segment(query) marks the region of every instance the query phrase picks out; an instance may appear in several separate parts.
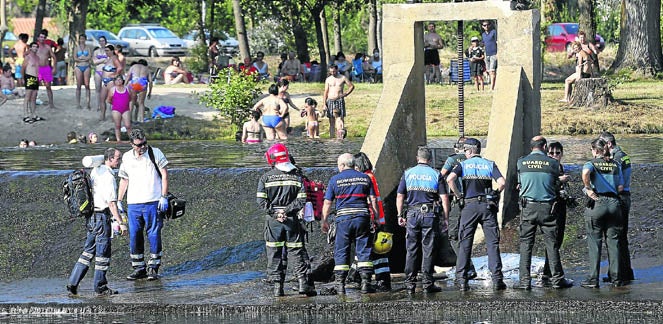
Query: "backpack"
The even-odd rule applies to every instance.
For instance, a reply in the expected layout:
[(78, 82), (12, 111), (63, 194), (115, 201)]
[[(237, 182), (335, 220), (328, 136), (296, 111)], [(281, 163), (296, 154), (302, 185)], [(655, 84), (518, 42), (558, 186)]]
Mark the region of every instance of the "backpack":
[(94, 206), (91, 185), (91, 180), (87, 172), (83, 169), (78, 169), (70, 173), (67, 178), (63, 181), (62, 186), (63, 198), (72, 217), (90, 217), (94, 212)]
[(311, 203), (313, 207), (314, 212), (314, 216), (316, 220), (322, 220), (322, 209), (324, 201), (325, 186), (322, 182), (318, 181), (311, 180), (305, 177), (304, 176), (303, 181), (304, 185), (307, 196), (306, 201)]

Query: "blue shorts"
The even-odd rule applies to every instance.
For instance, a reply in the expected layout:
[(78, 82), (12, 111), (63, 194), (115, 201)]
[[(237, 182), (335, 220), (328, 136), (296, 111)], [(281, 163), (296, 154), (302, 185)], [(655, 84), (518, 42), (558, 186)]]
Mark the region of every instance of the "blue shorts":
[(9, 95), (13, 94), (13, 91), (9, 89), (2, 89), (2, 93), (5, 95)]
[(22, 66), (17, 64), (15, 67), (15, 78), (17, 79), (21, 79), (23, 78), (21, 70), (22, 70)]
[(282, 117), (277, 115), (263, 115), (262, 120), (263, 118), (263, 124), (265, 127), (274, 128), (282, 121)]

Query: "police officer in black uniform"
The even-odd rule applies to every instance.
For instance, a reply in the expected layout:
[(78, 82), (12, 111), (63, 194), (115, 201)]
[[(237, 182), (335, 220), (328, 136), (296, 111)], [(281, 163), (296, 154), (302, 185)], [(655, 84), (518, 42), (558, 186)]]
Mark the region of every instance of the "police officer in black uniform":
[(520, 281), (513, 286), (517, 289), (531, 290), (531, 276), (530, 272), (532, 252), (535, 240), (535, 233), (539, 227), (544, 236), (544, 242), (552, 273), (552, 288), (568, 288), (572, 286), (571, 282), (565, 279), (558, 248), (556, 242), (558, 241), (557, 214), (554, 208), (558, 208), (557, 201), (560, 171), (560, 167), (558, 161), (546, 155), (547, 141), (543, 136), (535, 136), (530, 143), (532, 151), (529, 155), (520, 158), (517, 162), (520, 204), (522, 208), (521, 212), (520, 233)]
[[(459, 246), (458, 231), (460, 223), (461, 206), (460, 205), (461, 201), (456, 199), (450, 190), (449, 193), (453, 199), (451, 201), (448, 222), (448, 227), (447, 229), (451, 247), (457, 256), (459, 252), (458, 250)], [(465, 137), (461, 137), (454, 146), (455, 153), (447, 158), (440, 172), (445, 179), (457, 164), (458, 165), (466, 159), (464, 152), (464, 147)], [(468, 272), (468, 279), (472, 279), (476, 278), (477, 274), (473, 263), (470, 258), (470, 264)], [(461, 181), (458, 177), (456, 180), (456, 185), (462, 194), (463, 190)]]
[[(628, 238), (629, 218), (631, 202), (631, 197), (630, 188), (632, 168), (631, 167), (631, 161), (629, 155), (622, 150), (616, 143), (614, 135), (609, 132), (603, 132), (599, 138), (606, 142), (614, 161), (620, 163), (624, 182), (623, 189), (619, 194), (621, 205), (622, 215), (622, 219), (619, 248), (620, 252), (619, 270), (625, 282), (635, 280), (631, 264)], [(604, 281), (611, 281), (610, 276), (604, 278)]]
[[(499, 232), (497, 218), (499, 196), (505, 185), (505, 180), (495, 163), (480, 156), (481, 144), (479, 140), (472, 138), (466, 138), (464, 145), (464, 151), (467, 159), (454, 168), (447, 178), (447, 182), (457, 199), (464, 199), (464, 206), (462, 210), (459, 231), (459, 253), (457, 262), (456, 283), (461, 292), (469, 290), (469, 262), (471, 255), (474, 236), (478, 224), (482, 224), (487, 247), (489, 267), (492, 274), (493, 290), (503, 290), (507, 288), (503, 281), (502, 264), (499, 246)], [(462, 180), (464, 191), (464, 197), (454, 182), (459, 176)], [(492, 189), (492, 180), (497, 181), (498, 187), (497, 191)]]
[(399, 217), (398, 221), (400, 226), (406, 227), (406, 259), (405, 272), (406, 276), (405, 283), (408, 294), (414, 294), (416, 286), (417, 274), (420, 269), (423, 275), (422, 285), (425, 293), (438, 293), (442, 289), (435, 285), (433, 276), (434, 268), (434, 257), (436, 232), (439, 228), (441, 210), (440, 205), (442, 206), (444, 221), (448, 220), (449, 204), (446, 186), (442, 175), (429, 165), (431, 158), (431, 152), (426, 147), (420, 147), (417, 153), (417, 165), (405, 171), (398, 186), (396, 204)]
[(306, 193), (301, 176), (297, 175), (296, 167), (290, 161), (287, 148), (282, 143), (276, 143), (265, 153), (269, 164), (275, 167), (260, 177), (257, 189), (257, 203), (260, 209), (267, 212), (264, 236), (265, 237), (268, 262), (267, 267), (268, 275), (274, 284), (274, 297), (285, 296), (283, 288), (286, 268), (281, 262), (285, 248), (294, 266), (294, 273), (299, 282), (299, 293), (309, 296), (316, 295), (313, 287), (309, 286), (308, 271), (310, 264), (304, 243), (305, 231), (300, 224), (297, 213), (304, 207), (306, 200)]

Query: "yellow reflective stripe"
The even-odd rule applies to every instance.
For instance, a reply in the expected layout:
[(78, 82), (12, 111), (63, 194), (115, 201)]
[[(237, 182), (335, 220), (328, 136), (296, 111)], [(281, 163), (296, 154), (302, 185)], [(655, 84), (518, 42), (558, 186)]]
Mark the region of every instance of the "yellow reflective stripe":
[(292, 186), (301, 187), (301, 183), (297, 181), (289, 180), (285, 180), (283, 181), (277, 181), (269, 182), (265, 184), (265, 187), (288, 186)]
[(334, 271), (349, 271), (350, 269), (349, 265), (337, 265), (334, 267)]
[(261, 192), (257, 192), (257, 198), (267, 198), (267, 193)]
[(285, 244), (285, 242), (272, 242), (266, 241), (266, 246), (269, 247), (283, 247)]
[(302, 193), (298, 193), (297, 198), (307, 198), (307, 194), (304, 192)]
[(295, 248), (299, 248), (303, 247), (303, 242), (286, 242), (285, 245), (287, 247)]
[(363, 268), (368, 267), (372, 268), (373, 267), (373, 263), (369, 261), (367, 262), (358, 262), (358, 268)]
[(80, 211), (83, 211), (87, 206), (89, 202), (89, 201), (86, 200), (79, 208)]

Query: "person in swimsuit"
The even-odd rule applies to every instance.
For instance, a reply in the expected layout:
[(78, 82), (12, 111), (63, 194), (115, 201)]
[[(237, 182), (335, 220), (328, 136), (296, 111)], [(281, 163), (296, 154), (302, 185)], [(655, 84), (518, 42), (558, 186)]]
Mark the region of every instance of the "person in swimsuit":
[[(108, 57), (107, 60), (102, 68), (102, 82), (103, 86), (101, 92), (102, 98), (108, 98), (110, 88), (113, 86), (113, 82), (117, 76), (122, 76), (123, 71), (122, 66), (114, 52), (115, 49), (114, 46), (109, 44), (110, 45), (106, 45), (105, 52)], [(105, 120), (106, 103), (104, 103), (101, 108), (100, 120)]]
[(56, 62), (56, 58), (52, 49), (45, 41), (47, 38), (47, 34), (42, 30), (38, 37), (39, 48), (36, 54), (38, 55), (39, 61), (38, 80), (44, 83), (46, 89), (49, 102), (49, 108), (54, 109), (56, 108), (53, 100), (53, 94), (51, 86), (53, 79), (53, 71), (55, 70)]
[(24, 71), (24, 79), (26, 94), (24, 101), (24, 115), (23, 122), (31, 124), (37, 121), (43, 120), (43, 118), (36, 116), (36, 101), (39, 85), (38, 77), (37, 77), (39, 70), (39, 57), (36, 55), (39, 48), (39, 44), (33, 41), (30, 45), (30, 50), (24, 59), (22, 66), (22, 71)]
[(182, 83), (189, 84), (192, 80), (189, 79), (189, 72), (182, 68), (182, 64), (179, 57), (173, 57), (171, 60), (171, 64), (165, 69), (164, 74), (164, 80), (165, 84), (175, 84)]
[[(344, 134), (344, 117), (346, 116), (346, 111), (344, 98), (348, 96), (354, 90), (354, 86), (350, 80), (338, 72), (338, 68), (335, 64), (331, 64), (328, 69), (329, 75), (325, 81), (325, 87), (323, 95), (323, 109), (326, 113), (330, 122), (330, 138), (338, 137), (339, 134)], [(340, 121), (339, 130), (343, 130), (342, 132), (336, 132), (336, 121), (337, 117), (334, 115), (337, 115)], [(347, 92), (344, 92), (344, 87), (345, 85), (349, 86)], [(337, 110), (337, 114), (333, 113)]]
[(108, 55), (106, 53), (106, 49), (107, 41), (104, 36), (100, 36), (98, 40), (99, 44), (99, 48), (95, 49), (92, 54), (92, 61), (95, 66), (95, 75), (94, 73), (95, 89), (96, 93), (98, 102), (98, 106), (97, 111), (100, 111), (103, 105), (105, 108), (105, 98), (102, 94), (102, 81), (103, 67), (105, 66), (108, 59)]
[(92, 57), (92, 51), (86, 44), (87, 37), (85, 34), (81, 34), (78, 39), (78, 43), (74, 57), (75, 66), (74, 70), (77, 84), (76, 93), (76, 100), (79, 109), (83, 109), (80, 104), (81, 92), (81, 88), (84, 84), (86, 92), (86, 106), (88, 110), (91, 110), (90, 100), (91, 96), (90, 85), (90, 80), (91, 72), (90, 68)]
[(114, 122), (115, 134), (117, 143), (121, 141), (121, 123), (123, 122), (127, 133), (131, 132), (130, 104), (131, 100), (130, 91), (125, 87), (123, 75), (119, 74), (114, 79), (113, 86), (107, 91), (108, 93), (106, 102), (111, 104), (111, 115)]
[(285, 123), (282, 117), (288, 113), (288, 106), (282, 99), (278, 97), (279, 90), (277, 84), (273, 84), (268, 88), (269, 95), (254, 105), (253, 110), (261, 110), (263, 116), (262, 119), (267, 141), (268, 140), (274, 140), (278, 134), (279, 139), (283, 140), (287, 139), (287, 134), (285, 128)]
[(319, 131), (318, 114), (316, 110), (317, 106), (317, 102), (312, 98), (308, 97), (305, 100), (303, 115), (304, 117), (308, 116), (306, 128), (307, 128), (307, 135), (311, 138), (319, 138)]
[(58, 46), (53, 48), (54, 54), (56, 58), (56, 66), (54, 76), (56, 86), (57, 85), (66, 85), (67, 70), (67, 66), (65, 60), (66, 48), (64, 48), (64, 41), (62, 38), (58, 38), (57, 41)]
[(262, 138), (264, 137), (264, 132), (262, 126), (259, 122), (261, 115), (260, 110), (253, 110), (251, 113), (251, 120), (244, 123), (243, 125), (242, 138), (242, 142), (247, 144), (258, 143), (262, 142)]
[[(3, 73), (0, 77), (0, 86), (2, 90), (2, 95), (5, 96), (13, 95), (19, 97), (25, 97), (25, 89), (16, 87), (14, 79), (12, 75), (11, 66), (7, 63), (3, 68)], [(0, 105), (4, 104), (6, 100), (0, 100)]]
[[(286, 79), (282, 79), (277, 82), (277, 84), (279, 91), (278, 97), (282, 99), (288, 106), (300, 112), (300, 109), (296, 107), (292, 101), (288, 92), (287, 91), (289, 88), (289, 84), (290, 82)], [(287, 133), (291, 133), (290, 120), (290, 114), (288, 113), (283, 116), (285, 123), (285, 128)]]
[(258, 51), (256, 55), (256, 59), (254, 63), (253, 61), (253, 66), (256, 70), (259, 76), (260, 81), (261, 80), (269, 80), (270, 78), (268, 63), (263, 61), (264, 57), (264, 53), (262, 51)]
[(124, 54), (123, 53), (123, 49), (122, 45), (116, 43), (114, 52), (118, 59), (118, 61), (119, 61), (123, 71), (127, 71), (126, 68), (126, 58)]
[(565, 83), (565, 98), (559, 101), (568, 103), (571, 99), (572, 89), (572, 84), (581, 79), (582, 78), (591, 78), (593, 64), (589, 55), (587, 52), (583, 51), (581, 43), (577, 41), (572, 43), (572, 48), (577, 58), (576, 72), (566, 78)]
[(129, 71), (129, 88), (131, 93), (132, 107), (132, 121), (140, 123), (144, 122), (145, 104), (145, 98), (150, 99), (153, 85), (152, 77), (146, 59), (140, 59), (139, 61), (131, 64)]
[(17, 81), (17, 87), (23, 87), (24, 85), (23, 81), (22, 66), (25, 55), (28, 53), (29, 49), (28, 43), (29, 37), (28, 33), (21, 33), (18, 37), (18, 41), (15, 43), (13, 48), (16, 53), (15, 64), (15, 77)]

